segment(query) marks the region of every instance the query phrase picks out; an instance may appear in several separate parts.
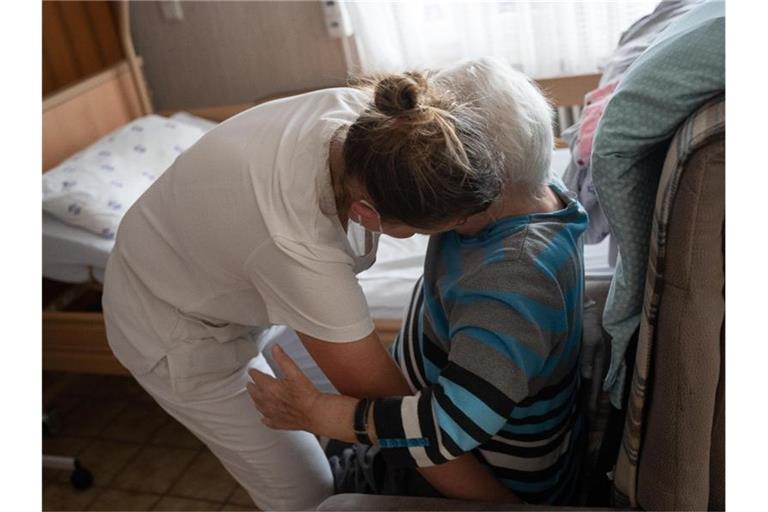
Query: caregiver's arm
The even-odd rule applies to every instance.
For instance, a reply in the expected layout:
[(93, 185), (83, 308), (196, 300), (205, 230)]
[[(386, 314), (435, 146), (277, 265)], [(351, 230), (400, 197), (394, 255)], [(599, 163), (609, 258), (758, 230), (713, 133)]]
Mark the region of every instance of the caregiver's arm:
[[(368, 396), (375, 397), (410, 394), (408, 386), (394, 362), (380, 343), (375, 330), (362, 338), (366, 330), (373, 328), (365, 297), (351, 266), (346, 261), (334, 261), (309, 257), (316, 253), (322, 255), (328, 253), (325, 248), (277, 236), (272, 242), (265, 242), (249, 256), (245, 264), (246, 271), (268, 308), (270, 324), (289, 326), (294, 329), (311, 356), (340, 393), (358, 397)], [(322, 336), (346, 336), (338, 341), (323, 341)]]
[(400, 370), (382, 345), (375, 330), (371, 334), (359, 340), (343, 343), (323, 341), (301, 332), (296, 332), (309, 353), (331, 382), (341, 394), (359, 398), (368, 397), (402, 396), (412, 394)]

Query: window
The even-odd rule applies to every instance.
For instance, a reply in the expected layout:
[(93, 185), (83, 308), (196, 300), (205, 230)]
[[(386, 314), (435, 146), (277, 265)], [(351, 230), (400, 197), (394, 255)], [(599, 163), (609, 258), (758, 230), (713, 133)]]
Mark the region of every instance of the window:
[(635, 21), (653, 10), (658, 0), (646, 0), (574, 2), (551, 1), (462, 2), (411, 0), (407, 2), (346, 2), (351, 18), (362, 71), (366, 73), (434, 68), (448, 65), (460, 59), (490, 56), (503, 58), (528, 75), (539, 77), (595, 72), (617, 45), (621, 33)]

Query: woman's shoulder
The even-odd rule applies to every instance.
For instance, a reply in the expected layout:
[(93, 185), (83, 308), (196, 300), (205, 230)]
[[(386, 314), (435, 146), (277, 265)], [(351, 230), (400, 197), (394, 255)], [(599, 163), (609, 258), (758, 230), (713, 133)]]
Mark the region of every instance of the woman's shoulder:
[(259, 105), (252, 110), (262, 108), (284, 109), (302, 111), (315, 110), (321, 117), (323, 113), (341, 110), (353, 110), (358, 112), (367, 105), (369, 98), (368, 94), (360, 89), (348, 87), (331, 87), (318, 89), (290, 96), (279, 98)]
[(364, 90), (359, 88), (343, 86), (318, 89), (304, 94), (310, 97), (322, 97), (341, 102), (351, 102), (356, 103), (363, 102), (367, 102), (370, 98), (369, 94)]

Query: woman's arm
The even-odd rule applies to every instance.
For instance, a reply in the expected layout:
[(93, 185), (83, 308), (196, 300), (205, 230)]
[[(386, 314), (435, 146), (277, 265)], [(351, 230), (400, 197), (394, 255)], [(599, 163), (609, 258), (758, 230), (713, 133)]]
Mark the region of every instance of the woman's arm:
[[(256, 406), (264, 414), (263, 423), (270, 428), (304, 430), (320, 435), (351, 443), (356, 441), (353, 428), (353, 418), (358, 399), (349, 396), (324, 394), (319, 392), (280, 347), (276, 346), (273, 350), (274, 358), (284, 372), (285, 378), (280, 380), (251, 369), (253, 384), (249, 383), (248, 390)], [(469, 500), (513, 503), (521, 501), (497, 480), (472, 454), (466, 453), (439, 465), (417, 468), (426, 480), (446, 497)], [(372, 440), (377, 440), (372, 406), (367, 423)]]
[[(480, 463), (474, 455), (467, 453), (440, 465), (416, 468), (420, 474), (436, 489), (445, 496), (449, 498), (477, 501), (512, 503), (522, 502), (519, 498), (500, 483), (491, 473), (487, 467)], [(356, 441), (353, 428), (353, 416), (358, 400), (347, 396), (321, 394), (314, 404), (308, 431), (324, 436), (352, 443)], [(369, 434), (372, 441), (376, 442), (377, 438), (373, 416), (375, 403), (369, 410), (369, 416), (367, 422)]]
[(412, 394), (400, 370), (381, 343), (375, 330), (371, 334), (355, 342), (343, 343), (323, 341), (301, 332), (296, 332), (309, 353), (331, 382), (342, 395), (359, 398), (367, 397), (376, 398), (388, 396), (402, 396)]

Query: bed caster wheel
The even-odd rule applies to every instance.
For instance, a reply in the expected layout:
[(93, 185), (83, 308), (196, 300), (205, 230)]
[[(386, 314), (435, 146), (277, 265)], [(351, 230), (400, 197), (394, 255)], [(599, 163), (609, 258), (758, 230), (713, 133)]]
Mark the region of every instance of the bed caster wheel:
[(75, 459), (75, 467), (70, 476), (70, 484), (76, 489), (81, 491), (90, 488), (93, 482), (93, 476), (91, 472), (81, 466), (79, 462)]

